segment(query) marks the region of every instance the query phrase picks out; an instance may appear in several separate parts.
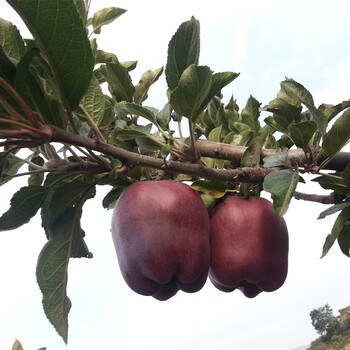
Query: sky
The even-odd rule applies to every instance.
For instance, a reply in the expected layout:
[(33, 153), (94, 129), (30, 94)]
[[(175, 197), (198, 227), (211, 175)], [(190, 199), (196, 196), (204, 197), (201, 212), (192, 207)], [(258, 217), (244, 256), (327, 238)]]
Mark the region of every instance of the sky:
[[(40, 292), (35, 279), (36, 259), (46, 240), (38, 217), (33, 218), (30, 223), (16, 230), (0, 233), (0, 264), (2, 271), (2, 282), (0, 296), (0, 350), (11, 349), (16, 338), (21, 342), (25, 350), (35, 350), (45, 346), (50, 350), (91, 350), (107, 348), (129, 350), (242, 350), (291, 350), (308, 344), (318, 336), (311, 324), (310, 311), (327, 303), (333, 308), (334, 313), (350, 304), (349, 258), (344, 257), (336, 243), (325, 258), (320, 259), (323, 244), (336, 217), (317, 220), (318, 214), (328, 206), (293, 199), (285, 218), (288, 226), (290, 239), (289, 272), (285, 284), (275, 292), (263, 293), (252, 299), (247, 299), (238, 291), (227, 293), (220, 292), (208, 281), (202, 290), (194, 294), (179, 293), (168, 301), (162, 302), (136, 294), (126, 285), (120, 273), (110, 231), (111, 211), (103, 210), (101, 201), (108, 189), (100, 188), (97, 196), (84, 207), (82, 223), (88, 246), (94, 255), (93, 259), (71, 260), (69, 267), (68, 295), (73, 304), (69, 317), (69, 332), (68, 347), (64, 344), (46, 318), (42, 309)], [(168, 42), (181, 23), (194, 16), (201, 22), (201, 47), (200, 64), (207, 65), (215, 72), (227, 71), (240, 72), (240, 76), (223, 91), (226, 101), (233, 95), (242, 109), (251, 94), (264, 105), (275, 97), (284, 78), (293, 78), (311, 91), (317, 105), (323, 103), (336, 103), (349, 99), (350, 61), (350, 23), (348, 19), (350, 4), (347, 0), (271, 1), (208, 1), (180, 0), (176, 1), (92, 0), (91, 14), (104, 7), (115, 6), (129, 10), (116, 21), (103, 29), (97, 39), (100, 48), (116, 54), (120, 61), (138, 60), (138, 68), (131, 73), (135, 85), (146, 70), (165, 66)], [(161, 109), (166, 102), (166, 86), (164, 75), (150, 92), (147, 104)], [(7, 211), (11, 197), (17, 187), (25, 185), (24, 179), (17, 179), (0, 188), (0, 213)], [(4, 0), (1, 0), (0, 16), (18, 25), (24, 37), (28, 35), (19, 18)], [(308, 182), (298, 186), (298, 191), (310, 193), (320, 192), (318, 186)]]

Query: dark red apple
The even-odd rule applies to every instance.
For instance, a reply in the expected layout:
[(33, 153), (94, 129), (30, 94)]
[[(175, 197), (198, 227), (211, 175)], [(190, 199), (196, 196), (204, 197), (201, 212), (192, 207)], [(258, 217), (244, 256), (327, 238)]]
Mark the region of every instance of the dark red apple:
[(242, 291), (245, 296), (252, 298), (256, 296), (262, 291), (271, 292), (281, 287), (286, 279), (288, 267), (288, 250), (289, 243), (287, 227), (284, 219), (277, 216), (270, 202), (260, 197), (252, 197), (246, 198), (234, 196), (228, 196), (210, 211), (211, 251), (211, 261), (209, 277), (213, 284), (221, 291), (230, 292), (237, 288)]
[(135, 183), (128, 187), (119, 198), (113, 211), (112, 226), (112, 234), (121, 272), (127, 284), (137, 293), (154, 297), (160, 300), (166, 300), (176, 294), (179, 289), (188, 292), (195, 292), (201, 289), (205, 283), (208, 275), (210, 256), (209, 236), (210, 228), (208, 212), (199, 194), (185, 184), (176, 181), (164, 180), (162, 181), (143, 181)]

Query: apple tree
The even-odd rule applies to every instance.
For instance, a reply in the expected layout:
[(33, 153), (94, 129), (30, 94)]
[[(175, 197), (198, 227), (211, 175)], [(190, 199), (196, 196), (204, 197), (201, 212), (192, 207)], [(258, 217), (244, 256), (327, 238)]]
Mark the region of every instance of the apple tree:
[[(350, 154), (341, 151), (350, 139), (350, 99), (335, 105), (323, 104), (316, 107), (311, 93), (301, 84), (291, 79), (282, 80), (276, 98), (264, 105), (251, 95), (241, 110), (232, 96), (227, 104), (223, 104), (221, 90), (240, 75), (231, 71), (215, 73), (206, 65), (199, 64), (200, 46), (200, 23), (193, 17), (181, 24), (169, 42), (165, 67), (152, 67), (141, 76), (138, 82), (133, 82), (129, 73), (137, 67), (137, 61), (120, 62), (116, 54), (104, 51), (98, 47), (97, 40), (103, 26), (112, 22), (125, 13), (124, 9), (114, 7), (103, 9), (90, 16), (88, 0), (70, 0), (60, 7), (60, 0), (6, 0), (19, 15), (32, 34), (32, 38), (23, 38), (15, 25), (5, 19), (0, 19), (0, 182), (3, 187), (15, 177), (27, 177), (27, 185), (18, 189), (13, 195), (8, 210), (0, 218), (0, 230), (12, 230), (24, 225), (39, 212), (47, 241), (38, 257), (36, 275), (43, 297), (44, 312), (63, 340), (67, 342), (70, 301), (67, 295), (68, 267), (70, 258), (93, 258), (84, 240), (85, 233), (80, 223), (85, 202), (93, 199), (99, 186), (109, 186), (110, 190), (102, 202), (104, 208), (111, 209), (126, 188), (140, 181), (168, 180), (187, 183), (200, 195), (209, 210), (230, 193), (259, 196), (263, 191), (271, 193), (275, 213), (281, 218), (286, 212), (292, 197), (331, 204), (319, 217), (336, 216), (332, 230), (326, 238), (321, 256), (325, 255), (336, 241), (345, 255), (350, 256), (350, 202)], [(146, 105), (149, 90), (164, 73), (167, 84), (167, 103), (163, 106), (150, 107)], [(320, 188), (329, 190), (329, 195), (307, 195), (296, 191), (299, 182), (304, 182), (303, 174), (310, 174)]]

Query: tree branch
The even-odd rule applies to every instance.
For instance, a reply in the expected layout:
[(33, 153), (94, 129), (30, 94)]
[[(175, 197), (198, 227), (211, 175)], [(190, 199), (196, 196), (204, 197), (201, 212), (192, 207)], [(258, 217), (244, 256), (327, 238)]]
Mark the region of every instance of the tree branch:
[(91, 139), (67, 132), (61, 129), (52, 126), (52, 135), (51, 142), (65, 143), (91, 149), (120, 160), (129, 167), (140, 166), (144, 166), (179, 173), (205, 178), (210, 180), (219, 181), (244, 182), (256, 183), (261, 182), (268, 173), (279, 170), (281, 168), (239, 168), (230, 170), (222, 169), (215, 169), (207, 167), (201, 164), (186, 163), (178, 161), (160, 159), (128, 151), (108, 144), (96, 139)]
[[(201, 156), (232, 161), (233, 165), (239, 166), (241, 158), (247, 147), (241, 146), (237, 146), (204, 140), (198, 140), (197, 145), (200, 152)], [(324, 169), (339, 171), (343, 171), (348, 164), (350, 164), (350, 152), (339, 152), (327, 165)], [(288, 153), (288, 165), (292, 166), (296, 163), (298, 166), (303, 168), (307, 161), (304, 153), (302, 149), (291, 149)], [(276, 151), (273, 149), (263, 149), (261, 157), (262, 158), (273, 155)], [(326, 159), (326, 155), (322, 155), (318, 161), (318, 166)]]
[(335, 198), (334, 193), (332, 193), (328, 195), (324, 195), (310, 194), (298, 192), (296, 191), (294, 194), (294, 198), (298, 200), (303, 200), (321, 203), (322, 204), (334, 204), (335, 202)]
[[(87, 138), (76, 134), (70, 133), (58, 128), (51, 126), (52, 133), (51, 142), (58, 142), (86, 148), (100, 152), (105, 155), (118, 159), (129, 167), (142, 166), (204, 178), (215, 181), (247, 182), (254, 183), (262, 182), (265, 176), (271, 172), (281, 170), (281, 168), (236, 168), (231, 170), (225, 169), (216, 169), (207, 167), (202, 164), (194, 164), (186, 162), (160, 159), (132, 152), (119, 148), (96, 139)], [(246, 149), (246, 147), (230, 145), (202, 140), (197, 140), (197, 146), (201, 156), (229, 160), (232, 162), (234, 167), (239, 166), (241, 157)], [(340, 152), (339, 157), (337, 155), (333, 161), (329, 163), (327, 169), (342, 171), (350, 161), (350, 153)], [(291, 165), (296, 162), (302, 168), (306, 161), (304, 153), (301, 149), (294, 149), (289, 151), (288, 160)], [(274, 154), (275, 150), (263, 150), (262, 157)]]

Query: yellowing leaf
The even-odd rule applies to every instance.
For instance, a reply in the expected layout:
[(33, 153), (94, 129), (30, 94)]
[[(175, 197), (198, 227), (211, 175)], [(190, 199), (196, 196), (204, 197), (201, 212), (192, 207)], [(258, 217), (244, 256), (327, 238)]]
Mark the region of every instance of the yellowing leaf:
[(191, 186), (194, 190), (202, 192), (212, 197), (213, 198), (219, 198), (223, 197), (226, 193), (227, 188), (225, 184), (221, 182), (207, 181), (199, 180), (194, 182)]

